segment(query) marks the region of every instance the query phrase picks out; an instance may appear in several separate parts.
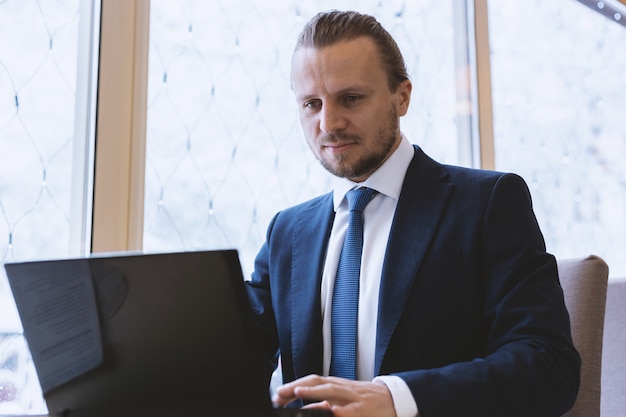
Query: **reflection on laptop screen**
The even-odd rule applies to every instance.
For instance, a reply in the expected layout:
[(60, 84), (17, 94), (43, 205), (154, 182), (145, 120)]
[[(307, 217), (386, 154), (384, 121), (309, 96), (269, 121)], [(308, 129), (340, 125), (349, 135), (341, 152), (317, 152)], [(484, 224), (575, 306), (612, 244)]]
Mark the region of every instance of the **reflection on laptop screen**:
[(268, 379), (260, 370), (248, 314), (248, 306), (238, 254), (233, 250), (139, 255), (111, 255), (77, 259), (14, 263), (5, 266), (50, 413), (54, 414), (137, 409), (230, 409), (263, 410), (269, 408)]

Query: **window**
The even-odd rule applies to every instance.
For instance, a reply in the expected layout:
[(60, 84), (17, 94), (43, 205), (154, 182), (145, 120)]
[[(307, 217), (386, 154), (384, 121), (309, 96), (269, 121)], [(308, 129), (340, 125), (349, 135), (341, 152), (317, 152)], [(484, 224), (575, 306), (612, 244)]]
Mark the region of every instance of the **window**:
[[(542, 1), (538, 0), (514, 0), (507, 2), (489, 1), (496, 169), (520, 173), (530, 185), (536, 213), (550, 251), (558, 257), (578, 257), (593, 253), (601, 256), (609, 263), (611, 276), (626, 276), (626, 166), (622, 163), (626, 151), (626, 133), (624, 121), (626, 73), (626, 26), (620, 24), (616, 16), (610, 20), (575, 0)], [(597, 10), (608, 9), (611, 2), (605, 1)]]
[[(42, 2), (18, 0), (0, 1), (0, 133), (0, 244), (0, 255), (3, 262), (39, 258), (78, 256), (89, 251), (90, 229), (90, 206), (92, 129), (93, 96), (91, 92), (92, 42), (91, 32), (96, 12), (93, 2), (76, 0)], [(3, 268), (0, 272), (0, 414), (31, 412), (45, 412), (41, 391), (21, 332), (21, 328)]]
[(269, 219), (280, 209), (328, 191), (330, 177), (313, 158), (302, 136), (290, 83), (290, 61), (297, 36), (305, 22), (317, 12), (337, 7), (354, 9), (375, 15), (394, 36), (403, 52), (414, 84), (411, 107), (407, 116), (402, 121), (402, 128), (412, 142), (418, 144), (434, 157), (452, 163), (461, 163), (458, 135), (456, 68), (468, 65), (455, 59), (455, 38), (466, 48), (465, 32), (455, 33), (453, 2), (423, 1), (343, 1), (324, 1), (312, 3), (290, 1), (269, 3), (250, 0), (207, 2), (152, 0), (151, 5), (147, 122), (144, 232), (143, 247), (147, 250), (175, 250), (201, 248), (233, 247), (239, 249), (246, 274), (251, 271), (253, 258), (263, 242)]

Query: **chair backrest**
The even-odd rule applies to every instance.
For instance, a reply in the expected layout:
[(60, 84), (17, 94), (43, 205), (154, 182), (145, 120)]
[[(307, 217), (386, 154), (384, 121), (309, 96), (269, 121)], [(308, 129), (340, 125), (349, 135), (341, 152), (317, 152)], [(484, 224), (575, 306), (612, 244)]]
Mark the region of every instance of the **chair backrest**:
[(570, 417), (600, 417), (600, 410), (602, 351), (603, 332), (608, 275), (608, 266), (601, 258), (592, 255), (585, 258), (558, 260), (558, 266), (560, 281), (564, 292), (565, 302), (569, 312), (574, 344), (581, 357), (581, 381), (577, 399), (572, 409), (563, 416)]
[(602, 371), (601, 417), (623, 417), (626, 413), (626, 277), (622, 278), (611, 278), (608, 283), (603, 344)]

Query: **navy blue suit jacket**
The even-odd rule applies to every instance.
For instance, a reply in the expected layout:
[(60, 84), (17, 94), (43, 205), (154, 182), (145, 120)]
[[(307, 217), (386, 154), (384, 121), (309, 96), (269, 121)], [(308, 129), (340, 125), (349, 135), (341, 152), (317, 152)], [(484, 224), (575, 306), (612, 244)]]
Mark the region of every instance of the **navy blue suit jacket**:
[[(532, 209), (530, 195), (524, 181), (517, 175), (447, 166), (434, 162), (415, 145), (415, 154), (406, 175), (390, 233), (382, 271), (376, 340), (375, 371), (377, 375), (395, 374), (406, 381), (418, 405), (421, 417), (474, 416), (560, 416), (573, 405), (579, 385), (580, 359), (572, 343), (568, 313), (565, 307), (554, 257), (545, 251), (545, 244)], [(320, 288), (327, 244), (334, 216), (332, 192), (278, 213), (269, 225), (266, 241), (256, 259), (252, 279), (247, 286), (254, 315), (261, 330), (268, 364), (275, 367), (277, 355), (281, 355), (284, 381), (322, 372), (322, 334)]]

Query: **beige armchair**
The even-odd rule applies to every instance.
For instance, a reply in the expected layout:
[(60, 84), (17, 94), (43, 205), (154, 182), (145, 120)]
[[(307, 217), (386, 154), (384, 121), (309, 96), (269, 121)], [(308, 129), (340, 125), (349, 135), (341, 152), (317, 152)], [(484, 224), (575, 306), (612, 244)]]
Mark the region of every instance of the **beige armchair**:
[(626, 277), (622, 278), (613, 278), (609, 280), (608, 284), (603, 342), (601, 412), (602, 417), (622, 417), (626, 415)]
[(608, 275), (608, 266), (601, 258), (592, 255), (586, 258), (558, 260), (558, 266), (560, 279), (564, 292), (565, 302), (569, 312), (574, 343), (582, 359), (581, 376), (581, 381), (577, 399), (573, 407), (564, 417), (600, 417), (602, 350), (603, 333)]

